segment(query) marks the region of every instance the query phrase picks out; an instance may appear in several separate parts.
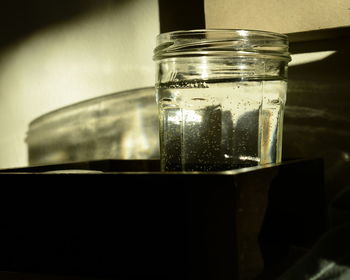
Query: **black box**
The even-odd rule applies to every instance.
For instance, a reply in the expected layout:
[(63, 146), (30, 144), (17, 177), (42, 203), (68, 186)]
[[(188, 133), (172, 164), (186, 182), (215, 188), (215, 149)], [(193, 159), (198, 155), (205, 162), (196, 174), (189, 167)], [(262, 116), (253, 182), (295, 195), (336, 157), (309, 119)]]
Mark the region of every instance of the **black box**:
[[(292, 248), (310, 248), (326, 228), (326, 217), (323, 178), (323, 161), (318, 159), (289, 161), (281, 164), (218, 172), (158, 172), (159, 161), (133, 161), (111, 160), (6, 170), (0, 172), (1, 183), (0, 194), (0, 270), (5, 271), (116, 279), (254, 279), (258, 276), (268, 275), (272, 280), (282, 271), (290, 260)], [(104, 171), (100, 173), (69, 173), (74, 169), (84, 169)], [(58, 174), (45, 172), (58, 169), (71, 169)]]

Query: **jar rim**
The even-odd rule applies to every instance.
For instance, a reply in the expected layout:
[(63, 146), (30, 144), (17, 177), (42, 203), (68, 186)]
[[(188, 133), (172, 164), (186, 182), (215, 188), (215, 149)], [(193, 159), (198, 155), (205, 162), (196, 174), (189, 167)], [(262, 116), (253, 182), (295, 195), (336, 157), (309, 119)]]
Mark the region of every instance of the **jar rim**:
[(287, 35), (270, 31), (243, 29), (193, 29), (191, 30), (177, 30), (158, 34), (157, 39), (157, 45), (155, 49), (153, 58), (155, 61), (171, 57), (198, 56), (225, 56), (229, 55), (250, 56), (263, 55), (266, 57), (284, 59), (290, 62), (290, 55), (288, 49), (289, 44)]
[(193, 35), (197, 34), (214, 33), (239, 34), (237, 35), (243, 36), (247, 36), (262, 35), (267, 37), (271, 37), (282, 38), (286, 39), (289, 37), (285, 34), (269, 31), (250, 29), (239, 29), (217, 28), (210, 28), (208, 29), (198, 29), (182, 30), (178, 30), (161, 33), (156, 36), (159, 38), (170, 35), (171, 34), (180, 36), (181, 35)]

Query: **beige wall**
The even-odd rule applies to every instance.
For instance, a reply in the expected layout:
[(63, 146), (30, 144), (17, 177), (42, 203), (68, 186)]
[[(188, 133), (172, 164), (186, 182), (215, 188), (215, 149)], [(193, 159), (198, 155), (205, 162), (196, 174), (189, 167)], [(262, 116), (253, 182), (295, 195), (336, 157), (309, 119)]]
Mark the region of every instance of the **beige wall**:
[(30, 121), (47, 112), (75, 102), (102, 95), (123, 90), (153, 85), (154, 81), (154, 74), (152, 56), (156, 35), (159, 31), (158, 6), (157, 0), (132, 0), (122, 1), (120, 5), (108, 6), (90, 12), (32, 34), (18, 42), (0, 54), (0, 168), (14, 167), (27, 165), (27, 153), (25, 141), (25, 135)]
[(286, 0), (267, 0), (263, 1), (257, 0), (204, 0), (205, 6), (205, 16), (206, 28), (224, 28), (253, 29), (270, 31), (282, 33), (291, 33), (350, 26), (350, 21), (349, 0), (296, 0), (292, 1)]

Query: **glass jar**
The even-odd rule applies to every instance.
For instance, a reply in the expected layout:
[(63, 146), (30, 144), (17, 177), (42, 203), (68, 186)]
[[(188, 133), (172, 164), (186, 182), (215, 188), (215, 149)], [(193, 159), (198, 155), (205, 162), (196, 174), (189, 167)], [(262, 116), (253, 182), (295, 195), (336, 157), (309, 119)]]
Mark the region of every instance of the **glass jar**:
[(158, 35), (153, 57), (156, 64), (156, 96), (158, 105), (160, 129), (160, 147), (161, 169), (165, 171), (209, 171), (226, 170), (250, 166), (281, 162), (283, 115), (286, 100), (287, 78), (287, 69), (290, 59), (287, 36), (270, 32), (251, 30), (207, 30), (175, 31)]

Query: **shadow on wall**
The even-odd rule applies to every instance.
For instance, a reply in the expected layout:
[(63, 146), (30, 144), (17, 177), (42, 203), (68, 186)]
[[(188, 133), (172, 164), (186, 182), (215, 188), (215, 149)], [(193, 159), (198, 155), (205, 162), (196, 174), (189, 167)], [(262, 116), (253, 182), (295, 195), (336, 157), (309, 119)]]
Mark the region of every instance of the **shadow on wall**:
[(1, 34), (0, 43), (0, 47), (5, 47), (31, 33), (48, 26), (70, 20), (79, 15), (109, 6), (110, 7), (123, 4), (123, 2), (127, 2), (129, 0), (106, 0), (102, 1), (90, 0), (52, 0), (48, 1), (44, 0), (30, 0), (26, 1), (10, 0), (1, 0), (0, 19), (0, 28)]
[(324, 159), (325, 165), (325, 178), (326, 190), (328, 199), (332, 199), (338, 192), (350, 184), (350, 84), (349, 76), (350, 54), (350, 39), (344, 39), (303, 43), (290, 46), (292, 53), (331, 50), (335, 50), (335, 53), (320, 61), (290, 67), (289, 76), (288, 95), (284, 121), (283, 154), (285, 158), (307, 157), (320, 157)]

